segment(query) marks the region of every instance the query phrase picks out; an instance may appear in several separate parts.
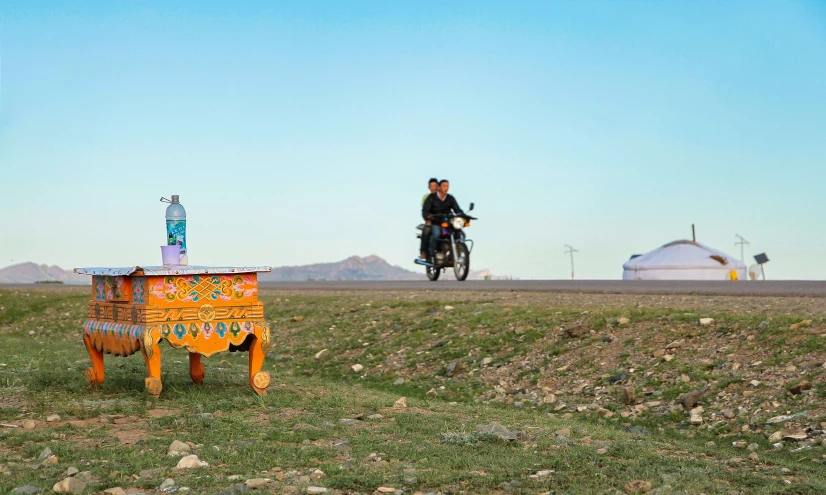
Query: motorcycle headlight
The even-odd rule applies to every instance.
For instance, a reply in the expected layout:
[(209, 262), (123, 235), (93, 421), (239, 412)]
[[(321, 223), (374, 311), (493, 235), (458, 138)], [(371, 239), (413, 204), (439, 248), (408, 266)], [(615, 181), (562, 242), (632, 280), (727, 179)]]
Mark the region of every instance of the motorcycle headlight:
[(454, 217), (452, 221), (453, 228), (459, 230), (463, 229), (465, 224), (464, 219), (460, 217)]

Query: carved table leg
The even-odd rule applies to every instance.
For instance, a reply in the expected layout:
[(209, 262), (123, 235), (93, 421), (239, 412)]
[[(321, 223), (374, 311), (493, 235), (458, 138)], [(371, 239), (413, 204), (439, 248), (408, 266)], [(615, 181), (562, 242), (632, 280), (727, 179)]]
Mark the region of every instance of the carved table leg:
[(270, 381), (270, 373), (261, 371), (265, 357), (270, 345), (270, 330), (268, 324), (263, 322), (254, 324), (256, 328), (255, 337), (249, 350), (249, 382), (250, 386), (257, 394), (262, 396), (266, 395), (266, 389), (269, 385)]
[(83, 339), (89, 355), (92, 366), (85, 371), (84, 376), (86, 380), (90, 385), (95, 386), (100, 385), (104, 379), (104, 375), (103, 352), (97, 349), (92, 342), (90, 337), (85, 331), (84, 334)]
[(201, 355), (197, 353), (189, 352), (190, 376), (192, 380), (195, 384), (202, 385), (204, 382), (205, 370), (204, 366), (201, 362)]
[(146, 390), (148, 394), (156, 397), (159, 396), (162, 390), (161, 373), (161, 353), (158, 339), (153, 334), (157, 332), (157, 327), (153, 327), (145, 330), (142, 339), (141, 350), (146, 364), (148, 377), (145, 380)]

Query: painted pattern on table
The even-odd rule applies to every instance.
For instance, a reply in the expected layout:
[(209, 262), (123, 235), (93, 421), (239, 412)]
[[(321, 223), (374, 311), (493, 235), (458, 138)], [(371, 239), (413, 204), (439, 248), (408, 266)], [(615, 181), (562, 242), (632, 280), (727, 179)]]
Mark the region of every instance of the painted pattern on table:
[[(197, 340), (201, 336), (208, 341), (214, 334), (221, 340), (229, 336), (235, 339), (242, 335), (254, 334), (255, 324), (262, 325), (264, 322), (254, 321), (234, 321), (226, 322), (221, 321), (217, 322), (193, 322), (173, 324), (164, 324), (160, 326), (160, 337), (167, 339), (173, 338), (177, 340), (182, 340), (188, 335)], [(140, 339), (147, 325), (135, 325), (87, 320), (83, 327), (86, 332), (92, 336), (113, 337), (121, 339), (126, 338)]]
[(188, 335), (193, 339), (198, 339), (200, 335), (207, 340), (214, 335), (221, 339), (225, 339), (228, 335), (235, 340), (241, 335), (248, 335), (254, 333), (255, 323), (261, 324), (261, 322), (247, 321), (233, 321), (227, 322), (219, 321), (217, 322), (194, 322), (171, 324), (161, 324), (161, 338), (184, 340)]
[(132, 302), (139, 304), (146, 304), (146, 277), (133, 277), (132, 292)]
[(219, 301), (241, 300), (257, 294), (256, 279), (251, 275), (218, 275), (204, 276), (198, 275), (173, 277), (169, 276), (163, 278), (151, 286), (150, 290), (151, 296), (170, 302), (178, 301), (182, 302)]
[(139, 339), (143, 331), (147, 327), (144, 325), (134, 325), (110, 322), (87, 320), (83, 327), (86, 333), (92, 336), (113, 337), (120, 339), (128, 338)]
[(106, 301), (105, 276), (93, 276), (93, 281), (95, 297), (95, 300), (100, 301)]

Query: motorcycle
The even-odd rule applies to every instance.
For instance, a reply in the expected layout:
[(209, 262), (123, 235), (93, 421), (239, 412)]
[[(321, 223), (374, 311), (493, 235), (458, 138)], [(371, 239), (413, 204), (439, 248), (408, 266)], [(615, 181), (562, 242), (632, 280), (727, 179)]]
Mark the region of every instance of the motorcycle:
[[(427, 278), (431, 281), (438, 280), (442, 272), (452, 267), (457, 281), (465, 281), (469, 273), (470, 261), (470, 254), (474, 245), (472, 240), (466, 238), (464, 229), (470, 226), (470, 221), (478, 219), (467, 215), (457, 215), (452, 213), (441, 218), (429, 218), (434, 225), (440, 225), (439, 240), (435, 254), (427, 260), (417, 258), (415, 263), (426, 267)], [(417, 236), (420, 240), (426, 226), (422, 224), (417, 227), (422, 232)], [(468, 211), (472, 211), (475, 203), (471, 203)]]

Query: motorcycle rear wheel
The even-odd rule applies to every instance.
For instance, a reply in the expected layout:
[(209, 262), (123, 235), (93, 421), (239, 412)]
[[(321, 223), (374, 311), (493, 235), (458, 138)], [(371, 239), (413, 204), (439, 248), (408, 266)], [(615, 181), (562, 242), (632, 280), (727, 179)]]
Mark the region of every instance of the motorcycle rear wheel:
[(442, 270), (434, 267), (426, 267), (426, 271), (428, 279), (431, 281), (436, 281), (438, 280)]
[(464, 243), (456, 243), (456, 249), (457, 253), (454, 253), (454, 262), (453, 267), (455, 276), (458, 281), (465, 281), (469, 274), (470, 256), (467, 247)]

